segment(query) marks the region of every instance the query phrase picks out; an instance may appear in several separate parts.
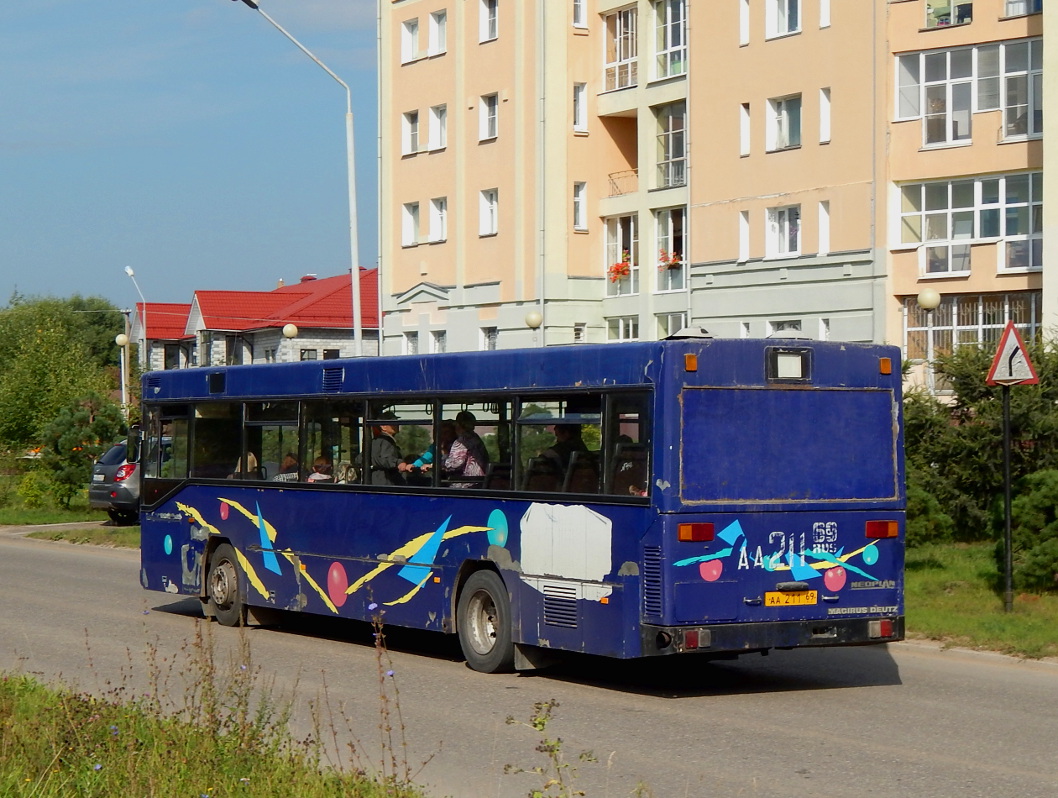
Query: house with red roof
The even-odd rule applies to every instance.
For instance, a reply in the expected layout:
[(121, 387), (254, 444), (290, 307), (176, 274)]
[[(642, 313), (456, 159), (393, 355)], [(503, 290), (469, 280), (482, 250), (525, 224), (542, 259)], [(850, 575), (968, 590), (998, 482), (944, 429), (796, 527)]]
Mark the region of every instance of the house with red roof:
[[(351, 280), (347, 274), (324, 278), (305, 274), (297, 284), (280, 286), (270, 291), (196, 291), (190, 304), (168, 303), (146, 303), (146, 326), (150, 369), (160, 369), (354, 357), (354, 346)], [(376, 272), (361, 268), (359, 273), (361, 306), (362, 350), (364, 355), (378, 355), (379, 307)], [(139, 304), (130, 337), (134, 341), (142, 341), (143, 306)]]

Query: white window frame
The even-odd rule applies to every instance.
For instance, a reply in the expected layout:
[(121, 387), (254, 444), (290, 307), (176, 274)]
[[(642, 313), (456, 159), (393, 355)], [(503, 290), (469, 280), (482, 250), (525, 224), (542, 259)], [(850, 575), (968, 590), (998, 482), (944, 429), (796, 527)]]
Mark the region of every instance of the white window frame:
[(499, 97), (498, 92), (480, 96), (479, 115), (479, 141), (488, 141), (498, 138), (498, 113)]
[(447, 241), (447, 197), (437, 197), (430, 200), (430, 210), (429, 241), (433, 243)]
[(587, 15), (587, 0), (573, 0), (572, 5), (572, 26), (579, 28), (588, 28)]
[(403, 113), (402, 118), (402, 155), (413, 155), (419, 152), (420, 148), (419, 123), (419, 113), (417, 109)]
[(800, 255), (802, 242), (801, 229), (801, 205), (788, 205), (767, 208), (767, 231), (766, 256), (771, 259), (792, 258)]
[(656, 41), (656, 77), (660, 79), (686, 74), (687, 68), (686, 15), (686, 0), (655, 0), (654, 4)]
[(739, 0), (739, 46), (747, 46), (750, 42), (750, 0)]
[(634, 341), (639, 340), (639, 316), (624, 316), (622, 317), (613, 317), (607, 319), (607, 330), (608, 340), (613, 341)]
[(818, 212), (817, 227), (817, 252), (820, 256), (829, 254), (831, 246), (830, 205), (829, 201), (824, 200), (819, 202), (817, 212)]
[(401, 241), (403, 247), (413, 247), (419, 244), (420, 225), (419, 212), (419, 202), (403, 203), (402, 210), (402, 237)]
[[(606, 218), (606, 288), (607, 296), (638, 295), (640, 274), (639, 263), (639, 252), (638, 217), (634, 214)], [(616, 280), (610, 279), (610, 271), (616, 263), (628, 263), (629, 275)]]
[(417, 355), (419, 352), (419, 346), (418, 331), (410, 331), (404, 333), (402, 350), (404, 355)]
[(401, 25), (401, 64), (411, 63), (419, 58), (419, 23), (417, 17), (403, 21)]
[[(688, 268), (686, 259), (687, 255), (686, 239), (687, 227), (687, 212), (685, 207), (678, 207), (655, 210), (655, 240), (657, 252), (657, 292), (677, 291), (686, 289)], [(678, 259), (678, 265), (672, 264)]]
[(802, 98), (800, 94), (768, 99), (767, 142), (767, 151), (772, 152), (799, 148), (802, 141), (802, 111), (803, 107)]
[(573, 187), (573, 228), (577, 231), (588, 231), (587, 197), (587, 182), (574, 182)]
[(479, 237), (498, 235), (498, 188), (489, 188), (481, 191), (479, 197)]
[(686, 102), (682, 100), (657, 107), (655, 113), (658, 128), (657, 137), (657, 188), (675, 187), (686, 185), (687, 179), (686, 148)]
[(970, 247), (976, 243), (997, 243), (997, 273), (1019, 273), (1042, 270), (1043, 261), (1043, 176), (1041, 171), (1033, 171), (906, 184), (899, 187), (899, 230), (897, 248), (916, 247), (920, 254), (920, 274), (927, 275), (970, 274)]
[(831, 127), (831, 89), (827, 87), (819, 89), (819, 142), (822, 144), (830, 143), (832, 134)]
[(802, 333), (802, 321), (799, 319), (779, 319), (777, 320), (768, 320), (766, 326), (767, 336), (770, 337), (778, 333), (786, 331)]
[(738, 263), (744, 263), (749, 260), (750, 250), (750, 214), (748, 210), (746, 211), (740, 211), (738, 221), (739, 225), (738, 234), (739, 249), (738, 250)]
[(749, 155), (751, 151), (751, 107), (749, 103), (742, 103), (740, 107), (739, 118), (740, 129), (739, 133), (740, 151), (740, 156), (744, 157)]
[(445, 330), (436, 330), (431, 332), (431, 352), (437, 354), (447, 352), (447, 334)]
[(634, 6), (607, 14), (604, 18), (605, 41), (604, 74), (604, 91), (611, 91), (636, 86), (638, 82), (638, 63), (637, 10)]
[(973, 13), (973, 0), (952, 0), (947, 6), (926, 4), (924, 27), (928, 29), (968, 24), (972, 21)]
[(683, 312), (667, 313), (660, 314), (656, 317), (659, 335), (660, 338), (665, 338), (673, 335), (688, 326), (687, 323), (687, 314), (684, 310)]
[(480, 0), (479, 17), (479, 43), (484, 43), (498, 39), (498, 0)]
[[(1004, 139), (1036, 138), (1043, 135), (1043, 39), (1031, 39), (1018, 42), (1008, 42), (1002, 48), (1003, 66), (1002, 88), (1004, 128)], [(1015, 83), (1024, 84), (1019, 88), (1023, 96), (1015, 96)], [(1026, 50), (1024, 60), (1016, 55), (1022, 49)]]
[(430, 57), (442, 54), (447, 51), (447, 11), (444, 9), (430, 13), (428, 24), (428, 46), (427, 53)]
[(429, 143), (428, 145), (430, 150), (438, 150), (446, 148), (447, 144), (447, 104), (441, 104), (430, 108), (429, 113), (429, 130), (428, 134), (429, 138)]
[(497, 327), (493, 326), (480, 328), (479, 346), (481, 351), (495, 351), (498, 347), (498, 336), (499, 332)]
[(819, 0), (819, 27), (822, 29), (827, 28), (831, 26), (831, 0)]
[(1038, 13), (1042, 13), (1043, 5), (1043, 0), (1006, 0), (1004, 12), (1004, 16), (1008, 17), (1017, 16), (1021, 16)]
[(801, 0), (766, 0), (765, 9), (766, 37), (768, 39), (801, 33)]
[(573, 127), (574, 131), (584, 133), (588, 132), (588, 108), (587, 83), (578, 82), (573, 84)]

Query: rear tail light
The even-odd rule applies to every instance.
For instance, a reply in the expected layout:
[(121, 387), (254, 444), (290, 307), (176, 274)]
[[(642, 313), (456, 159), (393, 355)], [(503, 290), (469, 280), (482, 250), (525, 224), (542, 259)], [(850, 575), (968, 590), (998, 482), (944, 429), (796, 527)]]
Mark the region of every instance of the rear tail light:
[(888, 638), (893, 637), (894, 631), (893, 619), (869, 620), (868, 627), (868, 636), (872, 639)]
[(122, 481), (131, 477), (135, 470), (135, 464), (124, 464), (118, 468), (115, 474), (115, 481)]
[(898, 537), (899, 531), (899, 525), (897, 521), (887, 521), (874, 520), (866, 522), (866, 528), (865, 533), (867, 538), (879, 539), (886, 538), (894, 538)]
[(706, 542), (714, 540), (714, 523), (682, 523), (678, 525), (678, 540), (681, 542)]

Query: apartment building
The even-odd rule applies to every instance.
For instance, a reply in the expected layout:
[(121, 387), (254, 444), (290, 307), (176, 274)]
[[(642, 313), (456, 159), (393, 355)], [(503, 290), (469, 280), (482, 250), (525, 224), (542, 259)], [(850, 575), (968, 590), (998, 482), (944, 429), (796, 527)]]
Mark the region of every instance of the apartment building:
[[(386, 353), (661, 338), (690, 323), (723, 337), (782, 334), (901, 344), (910, 359), (924, 359), (959, 343), (994, 339), (1009, 316), (1030, 333), (1043, 324), (1042, 0), (936, 0), (724, 0), (463, 0), (383, 0), (380, 16), (381, 257)], [(920, 309), (915, 298), (926, 285), (942, 295), (937, 310)]]

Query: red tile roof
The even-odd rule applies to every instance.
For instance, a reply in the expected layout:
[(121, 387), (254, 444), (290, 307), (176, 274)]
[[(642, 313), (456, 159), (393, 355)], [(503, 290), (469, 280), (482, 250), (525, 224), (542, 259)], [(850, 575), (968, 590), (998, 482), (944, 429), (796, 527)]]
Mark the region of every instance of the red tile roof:
[[(191, 303), (164, 303), (146, 302), (148, 338), (154, 340), (176, 340), (186, 337), (184, 332), (191, 307)], [(136, 307), (136, 318), (133, 323), (143, 318), (144, 303), (137, 302)]]

